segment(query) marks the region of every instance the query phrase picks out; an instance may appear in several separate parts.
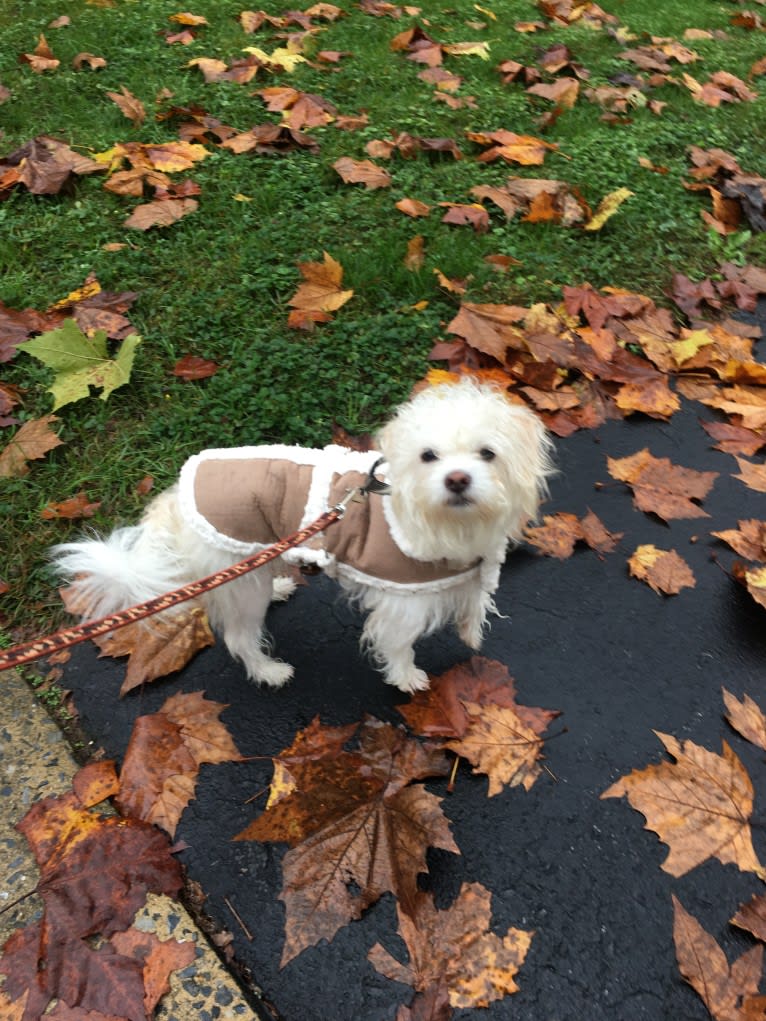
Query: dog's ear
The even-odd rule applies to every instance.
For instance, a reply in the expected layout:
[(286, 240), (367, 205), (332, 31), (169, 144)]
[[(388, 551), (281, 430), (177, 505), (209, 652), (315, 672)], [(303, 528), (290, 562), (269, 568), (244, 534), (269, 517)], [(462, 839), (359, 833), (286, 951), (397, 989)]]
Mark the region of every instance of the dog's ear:
[(556, 471), (552, 460), (553, 444), (547, 431), (538, 416), (525, 406), (508, 403), (503, 431), (506, 463), (510, 470), (509, 484), (513, 498), (515, 520), (511, 523), (510, 537), (517, 541), (525, 524), (537, 517), (540, 504), (548, 495), (548, 480)]

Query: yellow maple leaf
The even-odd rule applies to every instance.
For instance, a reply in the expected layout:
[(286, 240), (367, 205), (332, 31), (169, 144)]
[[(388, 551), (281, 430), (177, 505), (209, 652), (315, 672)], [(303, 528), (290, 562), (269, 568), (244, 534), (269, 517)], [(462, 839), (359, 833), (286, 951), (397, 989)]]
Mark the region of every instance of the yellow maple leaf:
[(584, 229), (590, 231), (598, 231), (610, 217), (614, 215), (620, 205), (635, 193), (624, 187), (616, 190), (610, 193), (603, 198), (595, 212), (589, 221), (584, 225)]
[(288, 44), (288, 46), (275, 49), (270, 55), (258, 47), (245, 47), (244, 52), (252, 54), (267, 67), (271, 70), (283, 69), (287, 73), (294, 72), (298, 64), (306, 61), (305, 57), (300, 54), (295, 44)]

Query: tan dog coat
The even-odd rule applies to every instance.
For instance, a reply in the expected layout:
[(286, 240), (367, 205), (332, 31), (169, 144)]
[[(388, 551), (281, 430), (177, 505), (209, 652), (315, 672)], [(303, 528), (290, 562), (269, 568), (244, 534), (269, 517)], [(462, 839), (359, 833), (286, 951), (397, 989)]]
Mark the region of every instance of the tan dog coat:
[[(207, 543), (243, 558), (312, 522), (346, 495), (348, 491), (363, 484), (379, 452), (357, 452), (335, 445), (319, 450), (277, 445), (202, 451), (184, 464), (179, 481), (179, 500), (183, 518)], [(494, 592), (505, 549), (491, 562), (481, 561), (461, 565), (446, 561), (428, 562), (414, 557), (386, 496), (371, 495), (361, 503), (350, 503), (342, 520), (284, 556), (285, 560), (302, 565), (315, 564), (341, 580), (402, 592), (439, 591), (479, 576), (482, 587)]]

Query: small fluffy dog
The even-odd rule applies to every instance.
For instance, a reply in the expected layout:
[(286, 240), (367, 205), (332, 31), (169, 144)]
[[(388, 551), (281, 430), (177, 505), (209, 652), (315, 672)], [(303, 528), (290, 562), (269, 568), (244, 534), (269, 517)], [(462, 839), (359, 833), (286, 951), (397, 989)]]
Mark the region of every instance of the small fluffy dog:
[[(398, 410), (378, 436), (378, 451), (360, 452), (336, 446), (318, 450), (278, 445), (202, 451), (184, 464), (178, 483), (152, 501), (138, 525), (117, 530), (108, 537), (64, 544), (53, 549), (56, 569), (74, 585), (76, 598), (88, 618), (114, 613), (229, 566), (311, 521), (364, 481), (381, 456), (390, 492), (350, 504), (342, 520), (283, 558), (286, 562), (321, 566), (367, 614), (362, 639), (389, 683), (408, 693), (428, 687), (427, 674), (415, 666), (413, 644), (418, 638), (454, 621), (464, 643), (478, 650), (492, 602), (509, 542), (519, 541), (524, 524), (535, 517), (551, 471), (550, 441), (534, 412), (510, 402), (500, 390), (466, 380), (425, 389)], [(287, 598), (295, 584), (273, 567), (277, 560), (203, 596), (212, 626), (254, 680), (277, 688), (292, 676), (293, 667), (270, 656), (263, 622), (271, 599)]]

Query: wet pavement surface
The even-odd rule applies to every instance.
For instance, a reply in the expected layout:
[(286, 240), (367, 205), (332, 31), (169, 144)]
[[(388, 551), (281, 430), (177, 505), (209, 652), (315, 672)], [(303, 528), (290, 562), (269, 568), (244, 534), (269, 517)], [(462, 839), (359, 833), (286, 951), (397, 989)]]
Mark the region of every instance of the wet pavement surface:
[[(728, 923), (739, 904), (759, 890), (758, 878), (712, 860), (677, 880), (660, 870), (668, 850), (624, 799), (601, 800), (599, 795), (621, 775), (667, 759), (654, 729), (719, 752), (724, 738), (741, 758), (756, 787), (755, 819), (765, 818), (766, 772), (762, 753), (736, 735), (724, 720), (721, 687), (766, 705), (763, 689), (766, 636), (764, 611), (725, 573), (735, 556), (709, 533), (764, 515), (764, 497), (732, 478), (734, 458), (711, 449), (697, 418), (712, 416), (702, 405), (688, 403), (670, 422), (617, 422), (557, 442), (558, 473), (545, 512), (596, 513), (610, 531), (625, 533), (616, 552), (601, 558), (585, 547), (563, 562), (522, 548), (509, 555), (496, 602), (507, 619), (494, 619), (482, 653), (505, 664), (516, 679), (519, 703), (560, 710), (545, 749), (547, 769), (528, 793), (518, 786), (488, 799), (486, 778), (461, 768), (454, 793), (446, 794), (446, 780), (426, 784), (442, 801), (461, 856), (431, 849), (424, 883), (441, 909), (450, 905), (464, 882), (480, 882), (492, 892), (492, 930), (503, 935), (510, 926), (536, 931), (518, 978), (519, 992), (483, 1009), (456, 1011), (459, 1018), (552, 1021), (701, 1021), (710, 1015), (678, 973), (673, 945), (671, 893), (713, 934), (732, 963), (753, 941)], [(203, 652), (182, 672), (119, 699), (124, 665), (98, 657), (91, 646), (76, 649), (60, 683), (72, 691), (84, 731), (110, 756), (122, 759), (135, 717), (156, 711), (173, 692), (205, 690), (208, 698), (230, 704), (222, 717), (247, 762), (202, 767), (196, 796), (183, 815), (177, 834), (187, 875), (205, 890), (207, 913), (234, 935), (235, 954), (264, 993), (258, 1013), (288, 1021), (393, 1021), (398, 1005), (411, 1001), (411, 989), (377, 974), (366, 956), (377, 941), (402, 961), (407, 953), (396, 931), (395, 901), (387, 894), (362, 917), (279, 969), (284, 933), (281, 863), (286, 846), (232, 840), (260, 812), (265, 798), (251, 801), (271, 780), (270, 756), (279, 753), (315, 716), (332, 725), (359, 721), (366, 713), (397, 724), (404, 695), (386, 686), (357, 650), (360, 618), (341, 601), (337, 588), (320, 576), (269, 613), (277, 652), (295, 665), (297, 674), (288, 687), (272, 692), (251, 685), (220, 644)], [(605, 457), (625, 457), (643, 448), (686, 467), (722, 473), (703, 504), (710, 518), (665, 523), (634, 508), (630, 490), (608, 476)], [(696, 587), (665, 598), (628, 575), (626, 560), (642, 542), (677, 550), (695, 571)], [(439, 634), (419, 644), (419, 664), (435, 676), (468, 657), (469, 652), (452, 634)], [(766, 861), (766, 831), (754, 827), (755, 852)]]

